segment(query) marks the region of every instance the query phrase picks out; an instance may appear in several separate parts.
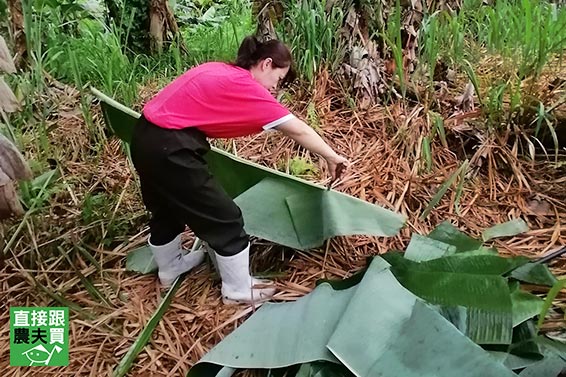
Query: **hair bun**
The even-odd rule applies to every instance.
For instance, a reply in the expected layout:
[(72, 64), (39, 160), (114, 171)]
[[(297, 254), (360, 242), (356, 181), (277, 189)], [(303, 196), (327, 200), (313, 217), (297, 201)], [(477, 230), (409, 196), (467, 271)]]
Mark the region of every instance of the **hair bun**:
[(269, 57), (274, 61), (276, 67), (285, 67), (290, 65), (292, 61), (289, 49), (281, 42), (276, 40), (270, 40), (262, 43), (255, 35), (249, 35), (244, 38), (239, 48), (235, 65), (243, 68), (248, 69), (262, 59)]

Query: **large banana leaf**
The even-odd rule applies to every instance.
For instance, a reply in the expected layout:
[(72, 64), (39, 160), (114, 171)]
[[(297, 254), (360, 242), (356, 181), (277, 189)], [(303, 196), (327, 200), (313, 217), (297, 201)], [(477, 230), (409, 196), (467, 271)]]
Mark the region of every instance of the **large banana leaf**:
[[(372, 204), (333, 190), (327, 190), (323, 187), (237, 157), (215, 147), (205, 156), (211, 172), (231, 197), (235, 198), (243, 213), (246, 230), (253, 235), (286, 246), (299, 249), (306, 249), (323, 245), (324, 240), (335, 236), (363, 234), (381, 236), (393, 236), (404, 226), (405, 218), (399, 214)], [(95, 89), (91, 91), (100, 99), (105, 121), (109, 128), (127, 144), (130, 140), (139, 114), (111, 99)], [(301, 216), (309, 216), (307, 221)]]
[(334, 290), (328, 282), (319, 286), (310, 294), (292, 303), (266, 303), (252, 316), (202, 358), (190, 371), (188, 376), (214, 376), (224, 366), (235, 368), (255, 368), (272, 369), (320, 360), (337, 363), (339, 362), (326, 347), (327, 343), (351, 298), (357, 286), (342, 290)]
[(258, 237), (286, 246), (303, 250), (319, 246), (327, 239), (336, 236), (358, 234), (381, 236), (394, 236), (403, 223), (401, 218), (394, 216), (388, 211), (352, 197), (346, 196), (335, 191), (323, 190), (294, 181), (278, 179), (269, 177), (264, 179), (253, 187), (238, 196), (235, 201), (242, 209), (246, 231)]
[(467, 327), (467, 335), (478, 344), (507, 344), (511, 341), (512, 329), (512, 305), (507, 284), (503, 277), (491, 275), (477, 275), (446, 272), (431, 272), (411, 270), (393, 269), (392, 270), (403, 286), (421, 298), (431, 303), (449, 306), (462, 306), (468, 308)]
[(453, 376), (456, 370), (461, 377), (484, 376), (513, 376), (514, 374), (459, 331), (448, 321), (401, 286), (389, 269), (389, 264), (379, 257), (374, 257), (359, 284), (343, 290), (334, 290), (330, 284), (322, 283), (312, 292), (293, 303), (265, 304), (245, 322), (209, 352), (188, 373), (188, 377), (215, 376), (225, 366), (232, 368), (269, 369), (308, 363), (300, 368), (301, 375), (330, 376), (345, 375), (340, 368), (333, 369), (330, 364), (309, 364), (318, 361), (343, 364), (356, 376)]
[[(468, 339), (439, 314), (428, 307), (423, 302), (416, 300), (411, 306), (396, 305), (394, 296), (389, 294), (386, 307), (397, 314), (394, 327), (385, 321), (361, 333), (361, 337), (357, 339), (357, 347), (352, 349), (352, 343), (344, 344), (339, 337), (347, 334), (337, 331), (328, 346), (357, 376), (394, 376), (413, 377), (432, 376), (436, 377), (461, 376), (510, 377), (515, 375), (509, 369), (492, 359), (486, 351)], [(368, 291), (359, 290), (353, 300), (341, 323), (349, 321), (364, 323), (373, 323), (375, 317), (381, 318), (385, 310), (375, 305), (368, 305)], [(392, 285), (386, 285), (391, 288), (395, 281), (391, 281)]]
[(382, 256), (392, 265), (391, 270), (402, 285), (414, 294), (427, 301), (434, 304), (451, 307), (461, 306), (467, 308), (466, 329), (466, 335), (479, 344), (509, 344), (512, 338), (513, 320), (512, 302), (508, 285), (505, 279), (501, 275), (517, 264), (524, 263), (521, 259), (513, 259), (487, 255), (471, 255), (467, 257), (450, 256), (418, 263), (404, 259), (400, 253), (390, 252)]

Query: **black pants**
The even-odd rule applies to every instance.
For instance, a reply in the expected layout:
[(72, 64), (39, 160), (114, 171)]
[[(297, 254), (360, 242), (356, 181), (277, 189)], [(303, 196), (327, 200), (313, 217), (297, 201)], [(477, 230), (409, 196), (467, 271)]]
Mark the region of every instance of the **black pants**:
[(164, 129), (151, 123), (142, 115), (135, 128), (131, 144), (131, 154), (133, 163), (140, 178), (142, 195), (145, 206), (151, 213), (150, 229), (151, 233), (150, 240), (153, 245), (161, 245), (170, 242), (188, 226), (201, 239), (221, 255), (228, 256), (237, 254), (248, 245), (249, 237), (244, 230), (244, 223), (240, 209), (212, 176), (209, 171), (204, 156), (210, 150), (210, 146), (202, 132), (194, 128), (179, 130)]

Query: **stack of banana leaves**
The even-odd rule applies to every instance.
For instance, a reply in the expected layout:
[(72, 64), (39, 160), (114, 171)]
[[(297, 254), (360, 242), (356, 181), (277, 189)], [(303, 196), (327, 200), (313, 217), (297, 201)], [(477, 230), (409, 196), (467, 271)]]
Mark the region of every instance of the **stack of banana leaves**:
[(539, 327), (548, 308), (543, 299), (522, 289), (520, 284), (555, 286), (558, 281), (544, 264), (534, 263), (523, 257), (501, 257), (495, 249), (484, 246), (484, 242), (472, 238), (445, 221), (427, 236), (414, 235), (404, 253), (393, 251), (369, 259), (366, 269), (343, 281), (321, 281), (311, 293), (291, 303), (267, 303), (203, 357), (188, 373), (188, 377), (230, 376), (240, 369), (265, 369), (268, 376), (329, 377), (347, 376), (444, 377), (462, 376), (503, 377), (509, 376), (556, 377), (566, 368), (566, 346), (540, 333)]

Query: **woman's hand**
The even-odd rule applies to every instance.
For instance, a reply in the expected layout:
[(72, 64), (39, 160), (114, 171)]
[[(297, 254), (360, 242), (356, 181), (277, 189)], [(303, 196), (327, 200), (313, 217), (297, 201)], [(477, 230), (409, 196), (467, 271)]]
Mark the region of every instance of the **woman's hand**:
[(345, 168), (349, 166), (349, 163), (347, 159), (337, 154), (314, 130), (302, 121), (295, 117), (284, 123), (276, 127), (280, 131), (310, 151), (317, 154), (322, 157), (327, 161), (329, 170), (333, 181), (340, 178)]
[(326, 159), (328, 166), (329, 172), (332, 177), (332, 181), (338, 180), (343, 174), (349, 165), (349, 161), (344, 157), (336, 154), (335, 156), (330, 157)]

